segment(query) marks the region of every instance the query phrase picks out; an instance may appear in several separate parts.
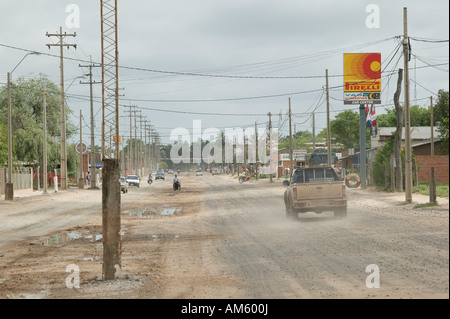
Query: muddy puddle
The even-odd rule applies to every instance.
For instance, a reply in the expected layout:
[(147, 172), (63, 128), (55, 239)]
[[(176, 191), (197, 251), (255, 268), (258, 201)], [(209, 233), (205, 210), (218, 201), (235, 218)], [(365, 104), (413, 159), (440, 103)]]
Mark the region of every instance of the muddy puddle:
[(181, 214), (182, 209), (173, 208), (169, 208), (159, 209), (159, 210), (151, 208), (152, 209), (144, 208), (140, 208), (138, 209), (126, 210), (122, 211), (122, 214), (124, 214), (128, 215), (132, 217), (141, 218), (159, 218), (163, 216), (168, 216), (177, 215)]
[(33, 241), (33, 243), (37, 243), (48, 246), (52, 246), (61, 244), (69, 242), (73, 240), (84, 238), (89, 240), (92, 242), (101, 242), (102, 238), (102, 234), (95, 234), (83, 233), (79, 231), (67, 231), (63, 232), (50, 236), (45, 236), (41, 237), (37, 240)]

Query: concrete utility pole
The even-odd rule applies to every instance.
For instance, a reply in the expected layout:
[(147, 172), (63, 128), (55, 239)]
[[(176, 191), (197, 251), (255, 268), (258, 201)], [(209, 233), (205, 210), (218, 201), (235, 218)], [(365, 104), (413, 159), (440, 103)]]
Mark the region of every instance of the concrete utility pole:
[(80, 108), (80, 145), (80, 174), (78, 184), (78, 188), (80, 189), (84, 189), (84, 185), (83, 168), (83, 153), (82, 126), (82, 111)]
[[(271, 116), (272, 116), (271, 112), (268, 113), (269, 119), (269, 154), (271, 154), (272, 142), (271, 137), (272, 139), (272, 125)], [(271, 161), (273, 160), (271, 156), (270, 159), (270, 167), (269, 165), (270, 172), (269, 177), (270, 175), (270, 183), (273, 183), (273, 180), (272, 167), (274, 167), (274, 163)]]
[(407, 29), (407, 8), (404, 6), (403, 13), (404, 30), (403, 45), (404, 67), (405, 76), (404, 80), (405, 90), (404, 88), (405, 111), (405, 200), (410, 203), (412, 202), (412, 165), (411, 156), (412, 158), (411, 149), (410, 122), (410, 90), (409, 67), (410, 53), (409, 39)]
[(43, 180), (44, 178), (43, 185), (44, 189), (43, 194), (48, 194), (48, 189), (47, 162), (47, 121), (46, 108), (47, 110), (46, 101), (46, 85), (44, 85), (43, 100)]
[(7, 92), (8, 98), (7, 96), (8, 102), (8, 175), (7, 173), (8, 179), (5, 188), (5, 200), (14, 200), (14, 189), (12, 179), (12, 124), (11, 101), (11, 82), (10, 78), (11, 76), (9, 72), (7, 74), (7, 88), (8, 88)]
[(292, 176), (293, 166), (293, 152), (292, 133), (292, 119), (291, 104), (291, 100), (289, 96), (289, 133), (290, 139), (289, 137), (290, 147), (289, 151), (290, 165), (290, 173)]
[(431, 156), (435, 155), (434, 148), (434, 129), (433, 106), (433, 98), (434, 97), (430, 96), (430, 118), (431, 136)]
[(328, 74), (328, 69), (326, 69), (326, 94), (327, 114), (327, 165), (331, 167), (331, 138), (330, 119), (330, 112), (329, 97), (329, 93)]
[(312, 116), (312, 129), (313, 133), (312, 131), (313, 137), (312, 137), (313, 139), (313, 152), (315, 152), (316, 148), (315, 131), (315, 114), (313, 111)]
[(80, 84), (90, 84), (90, 115), (91, 129), (90, 127), (91, 133), (91, 148), (90, 157), (91, 167), (90, 171), (91, 175), (91, 185), (88, 189), (99, 189), (97, 186), (96, 170), (95, 147), (94, 124), (94, 119), (93, 96), (93, 84), (100, 84), (102, 81), (93, 81), (92, 78), (93, 74), (92, 73), (92, 67), (101, 67), (101, 65), (96, 65), (92, 63), (88, 65), (79, 65), (79, 67), (89, 67), (89, 82), (84, 82), (80, 81)]
[[(110, 280), (117, 279), (121, 273), (122, 266), (121, 255), (122, 242), (121, 235), (121, 206), (120, 183), (119, 132), (119, 103), (118, 70), (118, 37), (117, 0), (100, 0), (101, 30), (102, 72), (102, 182), (102, 223), (103, 245), (103, 259), (102, 274), (103, 280)], [(114, 146), (106, 130), (111, 127), (115, 131), (111, 135), (116, 136)]]
[(256, 161), (255, 168), (256, 176), (256, 180), (258, 180), (258, 136), (257, 123), (255, 120), (255, 132), (256, 154)]
[(66, 121), (65, 108), (64, 85), (64, 66), (63, 51), (63, 47), (67, 47), (67, 49), (73, 46), (76, 50), (76, 44), (65, 44), (63, 40), (65, 37), (70, 36), (75, 37), (76, 33), (71, 34), (63, 33), (62, 31), (62, 27), (60, 27), (60, 33), (52, 34), (46, 33), (47, 37), (55, 36), (59, 38), (59, 44), (47, 44), (48, 47), (56, 46), (60, 48), (60, 72), (61, 82), (60, 86), (61, 92), (61, 189), (67, 189), (67, 162), (66, 139)]

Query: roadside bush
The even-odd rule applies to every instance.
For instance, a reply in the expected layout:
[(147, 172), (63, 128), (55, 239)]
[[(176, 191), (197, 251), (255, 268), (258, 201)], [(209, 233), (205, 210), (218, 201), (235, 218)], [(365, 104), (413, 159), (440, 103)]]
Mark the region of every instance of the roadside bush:
[(393, 140), (391, 140), (386, 142), (382, 148), (379, 148), (375, 156), (375, 159), (370, 173), (372, 174), (372, 179), (375, 185), (376, 186), (382, 188), (383, 190), (387, 190), (391, 188), (390, 160), (391, 155), (394, 149), (394, 144)]

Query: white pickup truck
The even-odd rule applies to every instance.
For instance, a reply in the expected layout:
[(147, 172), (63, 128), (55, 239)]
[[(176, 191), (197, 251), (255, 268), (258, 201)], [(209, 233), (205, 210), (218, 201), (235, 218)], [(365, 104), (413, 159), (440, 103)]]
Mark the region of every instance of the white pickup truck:
[(310, 211), (321, 213), (324, 211), (333, 211), (335, 216), (339, 218), (343, 218), (347, 216), (347, 189), (344, 182), (338, 177), (335, 171), (331, 166), (320, 167), (300, 168), (294, 170), (290, 180), (286, 183), (288, 186), (284, 194), (284, 199), (286, 210), (286, 216), (289, 218), (297, 218), (299, 213), (304, 213)]

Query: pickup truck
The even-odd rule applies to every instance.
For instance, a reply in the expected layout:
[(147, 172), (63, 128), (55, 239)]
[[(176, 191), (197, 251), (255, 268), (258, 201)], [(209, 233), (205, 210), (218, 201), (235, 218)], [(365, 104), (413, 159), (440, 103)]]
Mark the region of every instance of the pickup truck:
[(286, 216), (289, 218), (297, 218), (299, 213), (304, 213), (310, 211), (321, 213), (324, 211), (333, 211), (335, 216), (339, 218), (343, 218), (347, 216), (347, 190), (345, 184), (337, 175), (333, 167), (326, 166), (320, 167), (299, 168), (294, 170), (290, 180), (286, 182), (287, 188), (284, 193), (284, 201), (286, 209)]

